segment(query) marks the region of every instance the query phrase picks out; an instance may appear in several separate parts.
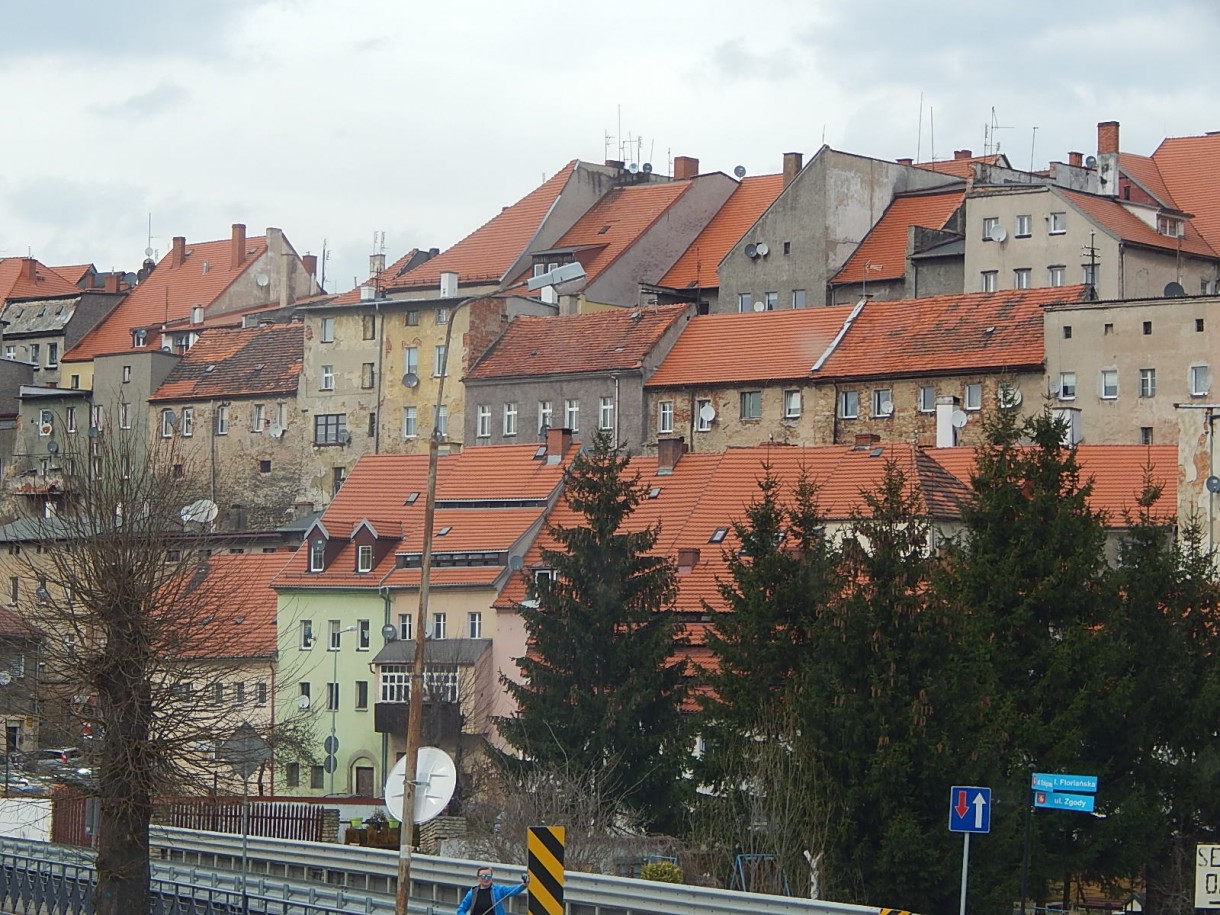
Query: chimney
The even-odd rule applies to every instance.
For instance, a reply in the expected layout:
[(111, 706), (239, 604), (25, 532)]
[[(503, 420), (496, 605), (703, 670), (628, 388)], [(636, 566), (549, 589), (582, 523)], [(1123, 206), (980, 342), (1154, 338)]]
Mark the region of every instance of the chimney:
[(176, 268), (182, 266), (185, 256), (185, 252), (186, 240), (184, 236), (173, 236), (170, 263), (170, 268)]
[(869, 450), (880, 444), (881, 436), (875, 433), (857, 433), (855, 436), (854, 450)]
[(903, 158), (899, 158), (896, 160), (897, 164), (905, 166), (913, 166), (913, 159), (909, 157), (905, 157)]
[(688, 573), (698, 564), (700, 557), (700, 548), (679, 548), (677, 565), (679, 574), (684, 574)]
[(625, 165), (624, 161), (619, 160), (605, 159), (605, 166), (619, 170), (624, 169)]
[(375, 276), (384, 271), (386, 266), (384, 253), (370, 254), (369, 263), (369, 276)]
[(680, 437), (659, 440), (657, 445), (658, 475), (668, 475), (672, 473), (680, 458), (687, 450), (684, 438)]
[(790, 152), (783, 155), (783, 187), (787, 188), (802, 168), (803, 162), (803, 154), (799, 152)]
[(305, 273), (312, 278), (316, 278), (317, 272), (317, 255), (306, 254), (301, 256), (301, 260)]
[(548, 428), (546, 434), (547, 464), (559, 464), (572, 442), (572, 432), (570, 428)]
[(673, 179), (680, 180), (693, 178), (699, 174), (699, 159), (694, 157), (684, 156), (678, 156), (674, 158), (673, 172), (674, 170)]
[(953, 415), (958, 406), (958, 398), (951, 396), (941, 396), (936, 399), (935, 413), (936, 419), (936, 448), (952, 447), (956, 445), (958, 429), (953, 425)]
[(23, 258), (24, 278), (34, 284), (37, 280), (37, 261), (32, 258)]
[(1083, 167), (1083, 153), (1076, 151), (1069, 151), (1068, 156), (1068, 165), (1075, 167)]
[(1097, 154), (1102, 155), (1112, 153), (1116, 154), (1120, 151), (1119, 146), (1119, 131), (1120, 125), (1118, 121), (1107, 121), (1097, 123)]
[(246, 254), (246, 226), (243, 224), (232, 224), (231, 249), (231, 269), (236, 270), (243, 264)]
[(119, 293), (120, 287), (121, 274), (115, 272), (111, 272), (104, 275), (103, 280), (103, 291), (107, 293)]
[(961, 160), (973, 158), (972, 150), (967, 149), (954, 150), (954, 160)]

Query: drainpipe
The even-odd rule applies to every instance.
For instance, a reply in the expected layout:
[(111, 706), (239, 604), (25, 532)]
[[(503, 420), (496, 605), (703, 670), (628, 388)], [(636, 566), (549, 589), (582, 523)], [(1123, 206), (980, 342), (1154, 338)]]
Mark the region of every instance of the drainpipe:
[(379, 320), (379, 325), (377, 344), (377, 358), (375, 363), (376, 379), (376, 393), (375, 397), (376, 411), (376, 420), (374, 426), (374, 454), (379, 454), (381, 424), (383, 420), (382, 409), (383, 377), (382, 365), (385, 343), (385, 314), (380, 312), (379, 301), (374, 300), (375, 312)]
[(611, 376), (614, 383), (614, 445), (617, 449), (620, 439), (620, 381), (617, 374)]

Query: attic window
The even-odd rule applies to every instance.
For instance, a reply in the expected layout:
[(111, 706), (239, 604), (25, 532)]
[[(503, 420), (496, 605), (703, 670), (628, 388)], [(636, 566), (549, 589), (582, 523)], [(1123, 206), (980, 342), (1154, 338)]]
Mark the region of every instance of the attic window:
[(417, 491), (412, 491), (407, 497), (404, 504), (408, 505), (412, 505), (418, 500), (420, 493)]
[(210, 373), (214, 372), (215, 368), (215, 364), (209, 364), (205, 369), (205, 373)]
[(656, 499), (659, 495), (661, 491), (661, 487), (652, 487), (648, 492), (647, 497), (650, 499)]
[(451, 530), (451, 526), (444, 526), (437, 531), (437, 536), (440, 537), (446, 536)]
[(601, 235), (606, 233), (610, 230), (611, 226), (609, 225), (604, 225), (599, 229), (597, 234)]
[(310, 545), (309, 562), (309, 572), (320, 572), (324, 570), (325, 564), (325, 540), (321, 538), (317, 538), (312, 541)]
[(709, 539), (708, 543), (722, 543), (726, 537), (728, 532), (728, 527), (720, 527), (715, 530)]

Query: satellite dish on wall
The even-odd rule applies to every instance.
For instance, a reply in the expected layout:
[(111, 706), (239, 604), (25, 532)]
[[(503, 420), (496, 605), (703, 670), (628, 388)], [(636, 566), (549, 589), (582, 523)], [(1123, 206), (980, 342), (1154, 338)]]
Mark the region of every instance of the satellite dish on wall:
[(269, 283), (269, 278), (267, 274), (261, 272), (255, 276), (255, 283), (260, 287), (266, 287)]
[(752, 306), (754, 312), (760, 313), (766, 310), (766, 306), (764, 302), (760, 301), (755, 301)]
[(1207, 490), (1212, 493), (1220, 493), (1220, 477), (1213, 475), (1207, 477), (1205, 484)]
[(1092, 169), (1097, 166), (1097, 159), (1094, 155), (1090, 155), (1085, 158), (1084, 163), (1087, 168)]
[(1000, 243), (1004, 242), (1008, 236), (1007, 230), (1003, 226), (996, 224), (998, 225), (993, 226), (990, 232), (990, 238), (994, 241)]
[[(448, 805), (456, 786), (456, 768), (451, 757), (441, 749), (434, 747), (421, 747), (418, 752), (412, 822), (421, 824), (435, 818)], [(385, 806), (394, 818), (403, 821), (404, 782), (406, 770), (406, 756), (400, 758), (388, 775), (385, 785)]]
[(284, 428), (277, 422), (272, 422), (268, 429), (268, 433), (272, 438), (279, 439), (284, 435)]
[(509, 569), (515, 571), (520, 571), (524, 565), (522, 556), (518, 554), (509, 555), (508, 564)]
[(301, 710), (307, 710), (310, 706), (310, 697), (302, 694), (297, 700), (297, 707)]
[(216, 503), (207, 499), (201, 499), (182, 507), (180, 514), (181, 520), (185, 523), (196, 523), (205, 524), (214, 520), (218, 513), (218, 507)]
[(745, 254), (749, 259), (754, 259), (758, 256), (757, 245), (753, 243), (747, 243), (744, 249)]
[(651, 163), (645, 161), (641, 167), (642, 172), (645, 174), (651, 174), (653, 170), (653, 167)]
[(950, 421), (953, 428), (960, 429), (964, 427), (968, 420), (968, 416), (964, 411), (957, 409), (952, 412), (951, 415)]
[(386, 624), (381, 629), (381, 634), (384, 640), (388, 642), (396, 640), (398, 632), (395, 626), (391, 624)]
[(735, 166), (733, 170), (734, 175), (739, 179), (744, 178), (747, 172), (745, 166), (738, 164), (740, 165)]
[(58, 453), (60, 449), (59, 445), (56, 441), (52, 440), (47, 443), (47, 451), (52, 454)]
[(700, 408), (699, 417), (704, 423), (710, 423), (716, 418), (716, 411), (711, 403), (706, 403)]
[(1170, 281), (1164, 288), (1163, 292), (1165, 297), (1181, 297), (1185, 295), (1185, 290), (1182, 284), (1175, 281)]
[(412, 389), (418, 386), (419, 380), (418, 376), (412, 372), (408, 372), (403, 375), (401, 380), (403, 385), (408, 389)]
[(769, 246), (764, 242), (758, 242), (756, 245), (756, 253), (761, 257), (766, 257), (769, 253)]

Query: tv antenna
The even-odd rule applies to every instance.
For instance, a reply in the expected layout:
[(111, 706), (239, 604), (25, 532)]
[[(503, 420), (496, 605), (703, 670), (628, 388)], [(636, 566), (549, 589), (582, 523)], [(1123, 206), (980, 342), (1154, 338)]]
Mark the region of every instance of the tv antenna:
[(991, 117), (989, 122), (984, 128), (984, 155), (988, 156), (1000, 153), (1000, 143), (996, 136), (996, 132), (1003, 129), (1011, 129), (1010, 125), (999, 125), (995, 107), (991, 106)]

